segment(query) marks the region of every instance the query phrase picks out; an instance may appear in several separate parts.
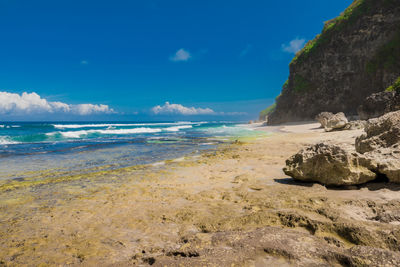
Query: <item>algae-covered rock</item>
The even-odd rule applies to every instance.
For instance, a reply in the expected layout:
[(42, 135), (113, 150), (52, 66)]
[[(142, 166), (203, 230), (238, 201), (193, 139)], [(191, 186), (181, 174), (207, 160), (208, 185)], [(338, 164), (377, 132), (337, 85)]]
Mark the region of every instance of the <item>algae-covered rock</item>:
[(341, 242), (334, 238), (325, 237), (321, 238), (311, 234), (277, 227), (263, 227), (255, 230), (246, 232), (232, 231), (227, 231), (209, 234), (213, 245), (207, 245), (194, 241), (193, 244), (184, 244), (181, 248), (166, 252), (164, 255), (159, 255), (155, 261), (157, 266), (377, 266), (398, 266), (400, 263), (400, 253), (372, 247), (364, 246), (357, 246), (347, 249), (342, 246), (338, 246)]
[(395, 252), (390, 251), (377, 248), (370, 247), (364, 246), (355, 246), (348, 250), (352, 256), (350, 260), (353, 266), (388, 266), (386, 267), (395, 266), (400, 266), (400, 254)]

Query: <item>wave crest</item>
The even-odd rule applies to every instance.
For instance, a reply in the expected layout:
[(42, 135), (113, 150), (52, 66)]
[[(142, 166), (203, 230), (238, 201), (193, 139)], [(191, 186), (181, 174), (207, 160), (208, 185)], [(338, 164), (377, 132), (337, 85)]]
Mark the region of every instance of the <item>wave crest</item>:
[(147, 128), (141, 127), (143, 128), (125, 129), (113, 129), (99, 130), (101, 129), (95, 130), (83, 130), (77, 131), (57, 132), (47, 133), (46, 135), (50, 136), (59, 134), (65, 137), (70, 138), (80, 138), (83, 136), (89, 135), (90, 134), (94, 134), (99, 133), (97, 134), (114, 135), (134, 134), (139, 133), (154, 133), (161, 132), (161, 129), (157, 128)]
[(19, 142), (18, 142), (11, 140), (11, 138), (7, 136), (0, 136), (0, 145), (4, 145), (15, 144), (21, 143)]
[(181, 121), (183, 122), (179, 122), (147, 123), (103, 123), (95, 124), (97, 123), (89, 124), (52, 124), (53, 127), (59, 129), (68, 129), (87, 128), (96, 128), (117, 127), (122, 127), (143, 126), (162, 126), (183, 125), (190, 125), (199, 124), (197, 125), (208, 123), (206, 122), (191, 122)]

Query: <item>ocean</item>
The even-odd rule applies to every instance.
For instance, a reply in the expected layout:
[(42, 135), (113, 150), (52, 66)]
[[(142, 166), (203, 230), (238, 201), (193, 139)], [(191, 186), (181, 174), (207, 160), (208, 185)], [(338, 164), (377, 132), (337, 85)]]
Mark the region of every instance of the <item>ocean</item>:
[(265, 132), (258, 131), (244, 124), (229, 122), (204, 122), (180, 121), (178, 122), (81, 122), (77, 123), (53, 122), (26, 122), (0, 123), (0, 180), (22, 180), (43, 172), (54, 173), (68, 172), (83, 173), (101, 170), (115, 169), (137, 165), (155, 163), (190, 155), (197, 154), (204, 150), (211, 149), (224, 142), (231, 142), (238, 137), (263, 135)]

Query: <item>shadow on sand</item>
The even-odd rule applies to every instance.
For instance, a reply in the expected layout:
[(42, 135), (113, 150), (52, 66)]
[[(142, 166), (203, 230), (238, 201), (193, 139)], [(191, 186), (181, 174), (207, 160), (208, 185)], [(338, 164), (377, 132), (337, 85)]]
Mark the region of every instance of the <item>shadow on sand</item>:
[(375, 191), (383, 189), (387, 189), (393, 191), (400, 191), (400, 184), (392, 183), (388, 182), (385, 178), (387, 177), (379, 177), (375, 180), (364, 184), (358, 185), (336, 186), (326, 186), (322, 184), (314, 182), (304, 182), (300, 181), (290, 178), (284, 178), (274, 179), (275, 182), (282, 184), (296, 186), (312, 187), (315, 184), (319, 184), (324, 186), (329, 190), (359, 190), (365, 188), (366, 188), (370, 191)]

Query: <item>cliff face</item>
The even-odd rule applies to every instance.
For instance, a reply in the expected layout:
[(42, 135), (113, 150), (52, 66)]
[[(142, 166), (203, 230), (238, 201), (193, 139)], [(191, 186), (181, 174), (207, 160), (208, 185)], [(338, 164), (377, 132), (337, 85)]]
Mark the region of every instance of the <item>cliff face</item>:
[(357, 108), (367, 96), (373, 93), (383, 91), (400, 76), (400, 0), (357, 0), (337, 18), (327, 22), (321, 34), (307, 44), (296, 56), (290, 64), (290, 75), (288, 81), (283, 87), (281, 95), (277, 100), (275, 110), (269, 115), (268, 120), (270, 124), (276, 124), (293, 121), (297, 121), (314, 119), (315, 115), (323, 111), (338, 112), (342, 111), (349, 115), (357, 114)]

